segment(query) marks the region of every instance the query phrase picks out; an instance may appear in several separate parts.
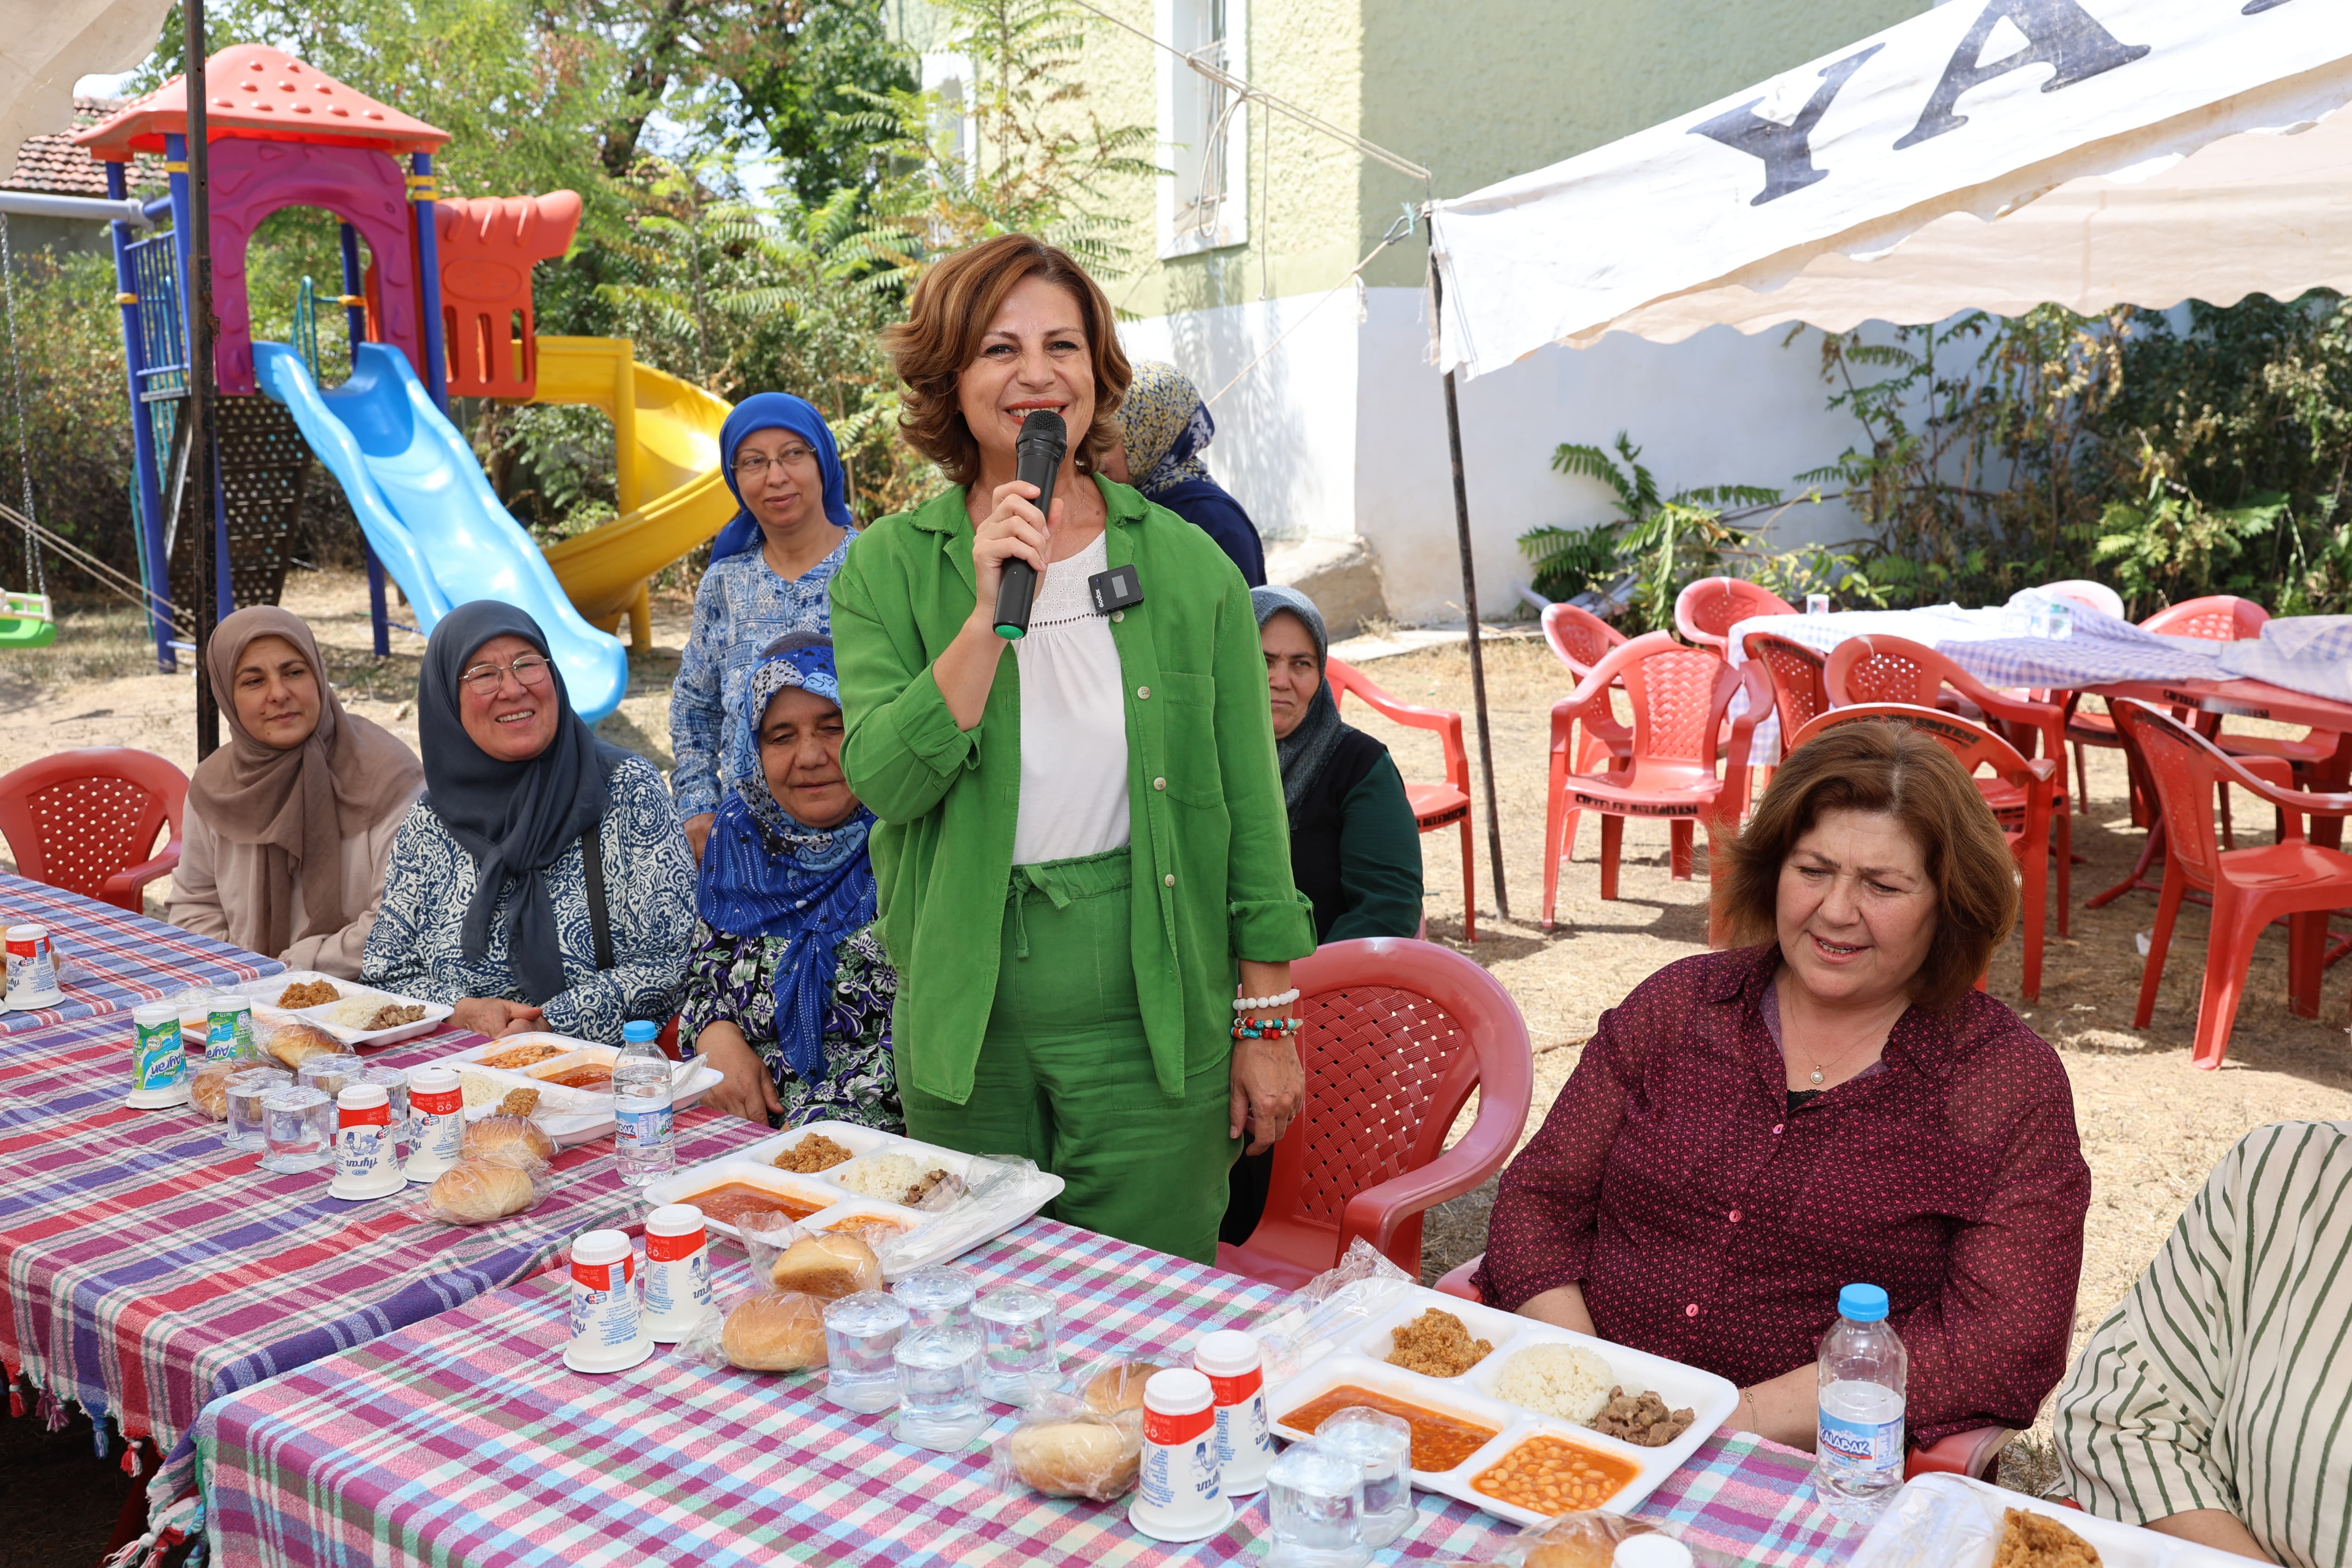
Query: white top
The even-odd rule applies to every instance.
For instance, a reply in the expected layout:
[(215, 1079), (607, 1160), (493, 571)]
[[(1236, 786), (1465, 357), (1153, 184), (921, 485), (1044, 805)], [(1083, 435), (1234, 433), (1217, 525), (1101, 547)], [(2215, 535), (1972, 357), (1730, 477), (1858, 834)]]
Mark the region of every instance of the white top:
[(1049, 566), (1036, 589), (1027, 634), (1013, 645), (1020, 679), (1022, 775), (1013, 862), (1018, 866), (1089, 856), (1129, 844), (1129, 752), (1119, 662), (1108, 619), (1094, 612), (1087, 579), (1107, 570), (1107, 530), (1083, 552)]

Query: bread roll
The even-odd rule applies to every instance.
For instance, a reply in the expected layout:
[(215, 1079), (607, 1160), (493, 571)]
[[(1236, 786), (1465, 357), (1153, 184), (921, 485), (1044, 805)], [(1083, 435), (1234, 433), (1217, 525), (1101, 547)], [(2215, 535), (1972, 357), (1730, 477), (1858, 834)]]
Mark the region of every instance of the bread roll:
[(464, 1132), (462, 1147), (465, 1157), (512, 1159), (521, 1157), (542, 1162), (552, 1161), (557, 1148), (550, 1134), (531, 1121), (521, 1117), (494, 1114), (467, 1123)]
[(1131, 1435), (1109, 1422), (1080, 1419), (1018, 1426), (1008, 1438), (1009, 1456), (1016, 1472), (1027, 1485), (1046, 1495), (1108, 1500), (1126, 1492), (1137, 1478), (1140, 1455), (1139, 1433)]
[(1125, 1411), (1140, 1410), (1144, 1404), (1144, 1384), (1151, 1375), (1166, 1368), (1158, 1363), (1140, 1360), (1118, 1363), (1093, 1375), (1083, 1393), (1087, 1407), (1101, 1415), (1114, 1415)]
[(481, 1223), (525, 1211), (534, 1203), (534, 1186), (529, 1172), (512, 1165), (488, 1161), (466, 1159), (433, 1182), (426, 1198), (433, 1214), (447, 1222), (464, 1224)]
[(1618, 1542), (1633, 1536), (1654, 1532), (1653, 1527), (1638, 1521), (1594, 1511), (1580, 1511), (1560, 1515), (1546, 1527), (1541, 1540), (1531, 1547), (1524, 1558), (1524, 1568), (1610, 1568)]
[(801, 1292), (781, 1292), (749, 1297), (726, 1316), (720, 1343), (729, 1361), (738, 1368), (752, 1371), (783, 1372), (826, 1365), (827, 1354), (821, 1305)]
[(252, 1064), (226, 1060), (205, 1062), (196, 1069), (190, 1085), (191, 1105), (214, 1121), (225, 1121), (227, 1116), (226, 1092), (228, 1079), (239, 1068)]
[(315, 1025), (299, 1021), (278, 1026), (271, 1032), (264, 1046), (267, 1052), (287, 1068), (296, 1068), (305, 1060), (315, 1055), (344, 1053), (348, 1048), (340, 1039)]
[(823, 1233), (797, 1240), (777, 1258), (771, 1270), (772, 1282), (778, 1290), (800, 1292), (826, 1302), (865, 1290), (882, 1288), (883, 1271), (874, 1250), (863, 1240), (853, 1235)]

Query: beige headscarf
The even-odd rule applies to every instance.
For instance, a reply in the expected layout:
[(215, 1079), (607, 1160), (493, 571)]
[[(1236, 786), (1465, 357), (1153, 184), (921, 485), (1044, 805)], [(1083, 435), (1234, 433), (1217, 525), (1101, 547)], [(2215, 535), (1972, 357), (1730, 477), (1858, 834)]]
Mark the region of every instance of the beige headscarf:
[[(231, 740), (196, 768), (189, 795), (202, 816), (225, 840), (265, 847), (258, 948), (274, 956), (300, 937), (341, 930), (352, 920), (342, 898), (341, 845), (415, 798), (423, 786), (423, 764), (399, 739), (373, 722), (344, 713), (330, 684), (312, 633), (303, 619), (279, 607), (264, 605), (241, 609), (221, 622), (207, 645), (205, 668)], [(308, 662), (321, 698), (318, 725), (300, 746), (283, 751), (261, 742), (243, 730), (235, 707), (235, 672), (249, 644), (267, 636), (283, 638)], [(306, 931), (290, 931), (293, 879), (299, 875)]]

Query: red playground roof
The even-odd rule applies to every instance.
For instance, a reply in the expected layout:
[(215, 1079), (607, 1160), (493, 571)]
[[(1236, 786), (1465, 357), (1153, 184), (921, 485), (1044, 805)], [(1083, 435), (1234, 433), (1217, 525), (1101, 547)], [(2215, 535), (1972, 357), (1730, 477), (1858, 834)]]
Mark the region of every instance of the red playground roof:
[[(362, 145), (391, 153), (429, 152), (447, 142), (448, 133), (378, 102), (277, 48), (247, 43), (219, 50), (207, 62), (208, 137)], [(153, 92), (133, 100), (106, 120), (74, 135), (93, 158), (105, 163), (126, 163), (136, 152), (162, 153), (166, 133), (185, 133), (187, 116), (184, 78), (175, 78)]]

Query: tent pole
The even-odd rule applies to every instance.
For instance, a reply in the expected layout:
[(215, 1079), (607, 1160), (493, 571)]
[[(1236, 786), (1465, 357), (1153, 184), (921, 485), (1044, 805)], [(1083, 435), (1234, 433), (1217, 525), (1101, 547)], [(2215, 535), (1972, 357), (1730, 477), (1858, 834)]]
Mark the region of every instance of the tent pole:
[[(1451, 462), (1453, 494), (1467, 624), (1468, 647), (1483, 777), (1489, 851), (1498, 919), (1510, 921), (1497, 805), (1470, 524), (1454, 374), (1449, 369), (1443, 377), (1448, 445)], [(1433, 324), (1442, 305), (1442, 281), (1433, 246), (1429, 271)]]
[(220, 713), (205, 662), (208, 645), (219, 619), (217, 494), (218, 478), (214, 428), (215, 319), (209, 220), (206, 41), (204, 0), (184, 0), (184, 95), (186, 106), (185, 152), (190, 230), (186, 243), (187, 393), (185, 412), (192, 470), (188, 479), (197, 497), (194, 602), (197, 757), (200, 763), (219, 748)]

